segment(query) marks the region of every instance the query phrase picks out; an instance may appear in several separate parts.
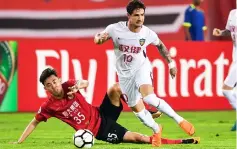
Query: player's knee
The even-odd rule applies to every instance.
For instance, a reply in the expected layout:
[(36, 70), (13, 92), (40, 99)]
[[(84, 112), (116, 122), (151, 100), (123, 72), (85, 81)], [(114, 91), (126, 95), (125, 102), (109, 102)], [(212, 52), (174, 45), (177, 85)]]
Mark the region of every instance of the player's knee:
[(148, 84), (143, 84), (145, 85), (141, 85), (139, 89), (140, 93), (141, 93), (142, 97), (145, 97), (149, 95), (154, 93), (154, 87), (153, 89), (152, 85)]
[(118, 83), (114, 84), (109, 90), (109, 94), (116, 94), (121, 95), (122, 93)]
[(108, 91), (107, 93), (111, 102), (115, 105), (118, 106), (120, 106), (120, 99), (122, 92), (121, 94), (121, 90), (118, 84), (114, 84)]
[(150, 105), (157, 107), (159, 104), (159, 103), (162, 99), (157, 97), (153, 92), (152, 94), (150, 94), (146, 96), (143, 98), (144, 102)]

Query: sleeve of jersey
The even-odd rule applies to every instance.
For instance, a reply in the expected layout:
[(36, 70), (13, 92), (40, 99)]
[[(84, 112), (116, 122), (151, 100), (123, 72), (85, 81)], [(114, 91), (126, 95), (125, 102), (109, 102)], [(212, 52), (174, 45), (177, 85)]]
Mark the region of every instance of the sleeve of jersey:
[(47, 111), (47, 110), (44, 106), (43, 104), (38, 111), (39, 112), (35, 115), (35, 119), (40, 122), (42, 121), (46, 122), (48, 118), (49, 119), (51, 117), (51, 113)]
[(159, 40), (158, 36), (154, 31), (150, 30), (150, 34), (151, 44), (154, 45), (159, 45), (160, 41), (160, 38)]
[[(66, 82), (68, 87), (70, 86), (74, 86), (78, 80), (71, 79)], [(82, 94), (80, 91), (80, 90), (76, 93)]]
[(231, 13), (230, 11), (226, 25), (226, 27), (225, 28), (230, 31), (230, 24), (229, 24), (231, 17)]
[(76, 80), (72, 79), (71, 79), (66, 82), (68, 86), (74, 86), (76, 84)]
[(191, 27), (192, 26), (191, 21), (191, 10), (190, 12), (188, 8), (185, 12), (185, 14), (183, 26), (187, 27)]
[(113, 30), (114, 24), (111, 24), (107, 26), (103, 32), (104, 34), (104, 32), (108, 33), (110, 38), (113, 37)]

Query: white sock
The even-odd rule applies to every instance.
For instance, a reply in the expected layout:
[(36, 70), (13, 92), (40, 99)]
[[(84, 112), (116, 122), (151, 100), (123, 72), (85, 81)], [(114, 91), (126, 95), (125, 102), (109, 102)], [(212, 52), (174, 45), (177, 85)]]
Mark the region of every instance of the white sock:
[(154, 94), (151, 94), (143, 98), (146, 103), (155, 107), (160, 111), (164, 113), (175, 120), (178, 124), (182, 121), (185, 120), (175, 112), (164, 100), (159, 98)]
[(229, 101), (229, 102), (234, 109), (236, 109), (237, 105), (237, 98), (236, 93), (232, 90), (222, 90), (223, 94)]
[(158, 133), (160, 130), (159, 126), (158, 125), (154, 120), (152, 117), (152, 116), (149, 111), (148, 111), (144, 108), (143, 110), (137, 113), (135, 111), (134, 113), (139, 119), (143, 124), (152, 129), (154, 133)]

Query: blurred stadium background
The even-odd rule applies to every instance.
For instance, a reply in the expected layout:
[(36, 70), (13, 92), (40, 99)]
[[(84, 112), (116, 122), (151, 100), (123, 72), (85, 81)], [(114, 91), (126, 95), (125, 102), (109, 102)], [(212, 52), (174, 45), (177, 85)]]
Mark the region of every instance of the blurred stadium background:
[[(30, 119), (24, 119), (22, 112), (29, 112), (32, 117), (38, 111), (40, 104), (46, 100), (46, 94), (42, 86), (38, 81), (39, 75), (46, 66), (51, 66), (57, 69), (63, 81), (70, 78), (77, 79), (81, 78), (89, 80), (90, 84), (85, 92), (86, 100), (96, 106), (100, 105), (102, 99), (106, 90), (116, 81), (116, 75), (113, 64), (113, 54), (111, 41), (103, 45), (98, 46), (93, 43), (93, 38), (94, 34), (102, 30), (109, 24), (117, 22), (122, 20), (126, 21), (126, 12), (125, 7), (129, 0), (85, 0), (81, 1), (77, 0), (23, 0), (19, 1), (11, 0), (0, 0), (0, 39), (9, 43), (7, 50), (1, 47), (0, 54), (0, 128), (5, 135), (2, 140), (0, 139), (0, 148), (10, 148), (13, 146), (3, 146), (9, 141), (18, 138)], [(147, 7), (145, 24), (156, 32), (160, 38), (167, 46), (176, 62), (179, 71), (175, 81), (168, 77), (167, 65), (163, 60), (154, 47), (148, 47), (148, 55), (154, 67), (154, 83), (155, 91), (158, 96), (164, 98), (176, 111), (185, 111), (183, 115), (195, 115), (190, 118), (198, 121), (200, 119), (199, 114), (203, 116), (206, 112), (205, 120), (201, 118), (200, 122), (199, 128), (206, 127), (201, 131), (207, 133), (208, 128), (201, 123), (218, 125), (214, 128), (213, 133), (222, 127), (225, 134), (231, 137), (228, 148), (236, 148), (235, 144), (236, 136), (229, 130), (236, 119), (236, 115), (232, 108), (222, 94), (221, 88), (232, 60), (232, 43), (230, 38), (217, 38), (212, 36), (212, 31), (214, 27), (224, 29), (228, 16), (230, 10), (236, 8), (236, 0), (204, 0), (201, 6), (205, 13), (205, 17), (208, 30), (205, 33), (205, 42), (189, 42), (185, 41), (183, 26), (184, 16), (184, 11), (192, 2), (192, 0), (143, 0)], [(11, 117), (13, 118), (18, 117), (20, 122), (23, 118), (26, 123), (21, 125), (15, 125), (19, 121), (10, 121)], [(17, 129), (17, 134), (13, 135), (10, 126), (14, 124), (14, 129)], [(125, 115), (125, 117), (121, 117), (121, 122), (126, 125), (126, 118), (131, 119)], [(8, 138), (5, 132), (11, 132), (13, 138)], [(179, 133), (172, 134), (173, 137), (182, 137)], [(210, 111), (214, 111), (220, 115), (210, 113)], [(203, 146), (203, 148), (211, 148), (211, 146)], [(168, 120), (163, 123), (171, 123), (173, 123)], [(125, 104), (125, 111), (129, 111)], [(134, 119), (134, 123), (141, 123)], [(214, 143), (216, 149), (219, 145)], [(212, 139), (212, 136), (205, 139)], [(23, 116), (18, 116), (19, 112)], [(209, 122), (213, 117), (213, 122)], [(221, 116), (225, 117), (224, 121)], [(31, 117), (27, 115), (26, 118)]]

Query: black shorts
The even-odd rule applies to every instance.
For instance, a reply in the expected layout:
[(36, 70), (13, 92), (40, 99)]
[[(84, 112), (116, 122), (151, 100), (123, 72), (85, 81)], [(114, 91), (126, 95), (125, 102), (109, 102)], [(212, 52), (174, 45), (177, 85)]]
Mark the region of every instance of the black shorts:
[(125, 134), (127, 131), (128, 130), (116, 122), (123, 108), (122, 103), (120, 103), (120, 107), (115, 106), (111, 103), (109, 98), (107, 94), (106, 94), (104, 98), (102, 103), (99, 108), (101, 116), (101, 124), (99, 130), (97, 134), (96, 139), (104, 141), (115, 144), (120, 143), (123, 141), (123, 138)]

